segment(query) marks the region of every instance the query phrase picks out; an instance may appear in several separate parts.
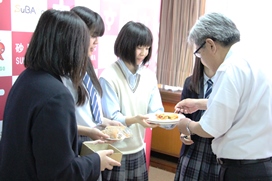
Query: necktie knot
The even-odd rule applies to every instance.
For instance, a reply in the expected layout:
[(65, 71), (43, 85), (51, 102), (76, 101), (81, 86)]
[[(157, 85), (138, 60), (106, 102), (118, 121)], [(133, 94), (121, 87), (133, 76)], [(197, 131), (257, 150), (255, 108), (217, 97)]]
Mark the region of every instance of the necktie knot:
[(207, 80), (208, 87), (211, 87), (213, 85), (213, 81), (210, 79)]
[(209, 98), (210, 95), (212, 91), (212, 88), (213, 82), (210, 78), (207, 82), (207, 86), (208, 85), (206, 90), (205, 97), (205, 98)]

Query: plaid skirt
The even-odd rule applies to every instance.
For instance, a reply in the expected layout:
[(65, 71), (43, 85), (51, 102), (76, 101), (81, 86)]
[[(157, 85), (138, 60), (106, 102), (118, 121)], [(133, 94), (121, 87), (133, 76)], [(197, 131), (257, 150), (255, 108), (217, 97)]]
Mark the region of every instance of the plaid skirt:
[(124, 155), (123, 156), (121, 162), (121, 167), (114, 166), (112, 170), (110, 170), (104, 169), (106, 170), (102, 172), (102, 180), (105, 181), (148, 181), (148, 175), (146, 162), (146, 158), (144, 149), (134, 154)]
[(175, 176), (175, 181), (217, 181), (219, 180), (219, 176), (220, 166), (217, 162), (216, 157), (213, 153), (211, 148), (211, 144), (212, 138), (202, 138), (196, 135), (193, 135), (192, 138), (194, 142), (195, 143), (189, 146), (186, 146), (184, 154), (180, 157)]

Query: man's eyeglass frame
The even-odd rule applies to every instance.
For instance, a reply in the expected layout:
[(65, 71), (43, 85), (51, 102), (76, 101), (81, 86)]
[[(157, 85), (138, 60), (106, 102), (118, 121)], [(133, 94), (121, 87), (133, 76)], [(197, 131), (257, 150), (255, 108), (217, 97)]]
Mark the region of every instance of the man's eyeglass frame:
[(197, 52), (205, 45), (206, 41), (204, 41), (194, 53), (194, 55), (200, 58), (200, 54)]

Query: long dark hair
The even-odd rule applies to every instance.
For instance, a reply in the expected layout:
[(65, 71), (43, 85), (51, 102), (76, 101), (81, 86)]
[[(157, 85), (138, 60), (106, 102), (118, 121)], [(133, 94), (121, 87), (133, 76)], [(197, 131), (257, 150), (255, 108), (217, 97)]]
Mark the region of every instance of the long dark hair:
[(136, 58), (135, 60), (136, 55), (135, 51), (138, 45), (139, 46), (149, 46), (149, 52), (148, 54), (143, 61), (143, 65), (145, 65), (150, 59), (152, 54), (152, 50), (153, 36), (149, 28), (143, 24), (138, 22), (129, 21), (123, 26), (118, 35), (115, 42), (114, 47), (114, 51), (115, 55), (124, 61), (129, 63), (135, 66), (136, 64)]
[[(70, 10), (74, 12), (84, 21), (88, 28), (91, 36), (94, 37), (99, 37), (103, 36), (105, 29), (105, 28), (103, 20), (99, 14), (86, 7), (82, 6), (77, 6), (73, 8)], [(94, 70), (93, 64), (92, 64), (90, 60), (87, 65), (87, 72), (89, 75), (93, 84), (97, 91), (100, 96), (102, 96), (102, 89), (98, 79)]]
[(200, 93), (200, 87), (202, 83), (203, 85), (203, 79), (204, 79), (203, 75), (204, 71), (204, 65), (202, 63), (200, 58), (196, 57), (195, 58), (195, 62), (192, 76), (191, 81), (189, 85), (189, 89), (194, 92), (198, 94)]
[(61, 11), (50, 9), (42, 14), (34, 32), (25, 56), (24, 64), (26, 68), (37, 70), (43, 70), (53, 75), (69, 77), (72, 81), (75, 88), (82, 90), (78, 96), (78, 102), (84, 102), (87, 97), (87, 93), (82, 84), (82, 79), (85, 74), (88, 60), (88, 55), (90, 40), (89, 32), (85, 24), (75, 13), (68, 11)]

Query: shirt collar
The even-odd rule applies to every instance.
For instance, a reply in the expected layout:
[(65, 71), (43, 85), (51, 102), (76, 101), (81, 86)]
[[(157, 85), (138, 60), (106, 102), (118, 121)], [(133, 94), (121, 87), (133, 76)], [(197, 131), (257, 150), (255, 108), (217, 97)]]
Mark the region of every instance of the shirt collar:
[(117, 61), (119, 64), (121, 68), (125, 75), (125, 76), (127, 79), (131, 76), (135, 76), (141, 73), (142, 68), (143, 70), (143, 66), (142, 64), (138, 66), (138, 68), (135, 74), (132, 73), (127, 67), (124, 62), (120, 59), (117, 60)]
[(209, 79), (211, 79), (213, 82), (213, 78), (214, 76), (210, 78), (207, 76), (204, 72), (203, 74), (205, 84)]

